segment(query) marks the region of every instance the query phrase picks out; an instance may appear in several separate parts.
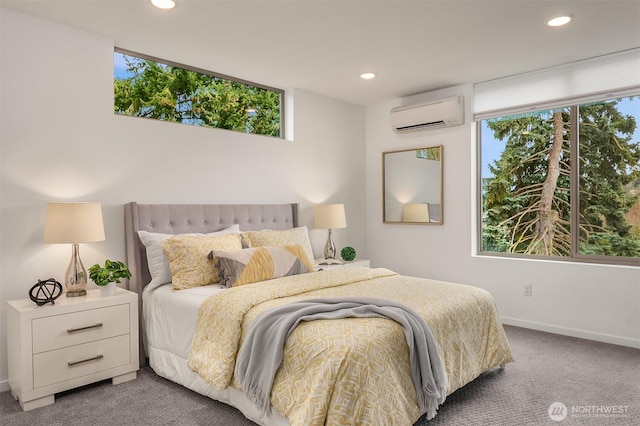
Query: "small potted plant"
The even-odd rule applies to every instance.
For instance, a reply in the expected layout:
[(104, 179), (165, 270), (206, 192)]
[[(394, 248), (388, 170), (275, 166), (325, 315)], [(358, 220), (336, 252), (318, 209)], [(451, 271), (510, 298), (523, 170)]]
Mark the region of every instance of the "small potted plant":
[(356, 252), (354, 248), (350, 246), (345, 246), (341, 251), (341, 256), (344, 260), (348, 262), (353, 261), (356, 257)]
[(127, 266), (123, 262), (117, 261), (112, 261), (107, 259), (103, 267), (98, 264), (93, 265), (89, 269), (89, 276), (95, 284), (101, 287), (100, 290), (101, 296), (110, 296), (115, 295), (116, 288), (116, 284), (121, 283), (120, 279), (130, 278), (131, 274)]

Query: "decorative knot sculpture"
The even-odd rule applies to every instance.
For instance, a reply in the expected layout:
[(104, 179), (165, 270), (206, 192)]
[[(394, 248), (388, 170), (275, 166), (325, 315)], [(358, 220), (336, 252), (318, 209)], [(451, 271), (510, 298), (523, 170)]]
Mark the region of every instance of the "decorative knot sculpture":
[(61, 283), (52, 278), (43, 281), (40, 280), (30, 289), (29, 294), (30, 299), (39, 306), (49, 303), (54, 304), (54, 300), (60, 296), (63, 290)]

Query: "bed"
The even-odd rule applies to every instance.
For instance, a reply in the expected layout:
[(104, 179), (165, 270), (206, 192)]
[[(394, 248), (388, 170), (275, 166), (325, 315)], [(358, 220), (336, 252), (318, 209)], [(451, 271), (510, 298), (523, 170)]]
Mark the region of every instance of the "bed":
[[(141, 305), (141, 366), (148, 360), (157, 374), (204, 395), (236, 407), (248, 418), (261, 425), (380, 424), (412, 425), (423, 413), (417, 405), (408, 359), (409, 355), (402, 327), (395, 322), (382, 318), (356, 318), (303, 322), (290, 334), (284, 349), (284, 357), (273, 384), (270, 411), (261, 410), (243, 391), (234, 374), (235, 358), (255, 318), (272, 308), (311, 298), (352, 297), (365, 294), (382, 299), (391, 299), (410, 306), (422, 317), (432, 332), (446, 371), (446, 395), (450, 394), (489, 369), (503, 366), (512, 361), (510, 349), (493, 300), (487, 291), (474, 287), (399, 275), (384, 268), (345, 268), (283, 276), (226, 288), (223, 283), (178, 287), (183, 278), (172, 263), (170, 283), (157, 281), (158, 267), (150, 253), (159, 246), (148, 243), (151, 237), (192, 242), (205, 240), (230, 243), (233, 249), (216, 249), (215, 253), (247, 253), (246, 249), (236, 250), (236, 234), (255, 236), (254, 244), (266, 235), (296, 235), (294, 242), (298, 241), (304, 228), (298, 225), (298, 204), (252, 205), (182, 205), (140, 204), (133, 202), (125, 205), (125, 234), (127, 261), (132, 274), (128, 287), (139, 294)], [(277, 240), (263, 244), (267, 250), (273, 245), (299, 248), (308, 253), (311, 245), (285, 245), (291, 242)], [(178, 258), (165, 246), (165, 254)]]

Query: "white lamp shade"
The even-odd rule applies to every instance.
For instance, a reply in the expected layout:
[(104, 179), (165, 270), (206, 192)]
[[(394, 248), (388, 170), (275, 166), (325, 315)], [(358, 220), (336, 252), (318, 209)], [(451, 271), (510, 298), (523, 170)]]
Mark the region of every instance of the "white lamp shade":
[(49, 203), (47, 207), (44, 231), (44, 243), (82, 243), (102, 241), (105, 240), (104, 228), (101, 207), (100, 203)]
[(402, 212), (402, 221), (407, 222), (430, 222), (429, 205), (425, 203), (419, 204), (404, 204)]
[(319, 205), (315, 206), (315, 228), (323, 229), (338, 228), (346, 228), (346, 220), (344, 204), (327, 204), (325, 205)]
[(156, 7), (162, 9), (171, 9), (175, 7), (175, 1), (171, 0), (151, 0), (151, 3)]

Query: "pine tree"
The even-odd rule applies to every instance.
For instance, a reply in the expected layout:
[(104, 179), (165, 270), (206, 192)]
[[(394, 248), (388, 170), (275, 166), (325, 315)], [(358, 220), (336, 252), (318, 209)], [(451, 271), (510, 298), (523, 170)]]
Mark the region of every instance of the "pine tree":
[(127, 71), (133, 75), (128, 78), (115, 80), (114, 109), (116, 113), (232, 130), (271, 136), (280, 136), (280, 93), (206, 74), (199, 73), (181, 68), (157, 63), (149, 60), (126, 56)]
[[(570, 256), (572, 244), (570, 192), (571, 172), (571, 156), (578, 154), (570, 151), (571, 109), (566, 108), (511, 118), (488, 120), (486, 125), (493, 131), (495, 139), (507, 141), (500, 157), (488, 166), (493, 176), (483, 179), (483, 248), (487, 251), (519, 253), (552, 256)], [(638, 194), (625, 189), (640, 177), (640, 142), (633, 142), (632, 137), (636, 124), (634, 117), (621, 114), (616, 107), (619, 101), (613, 101), (581, 106), (577, 109), (579, 124), (579, 172), (580, 199), (579, 226), (579, 253), (613, 256), (640, 257), (640, 232), (632, 232), (632, 226), (626, 221), (625, 214), (639, 201)]]

